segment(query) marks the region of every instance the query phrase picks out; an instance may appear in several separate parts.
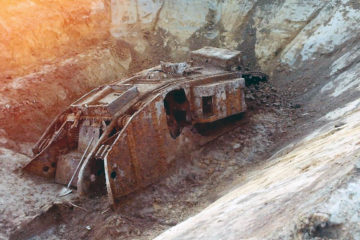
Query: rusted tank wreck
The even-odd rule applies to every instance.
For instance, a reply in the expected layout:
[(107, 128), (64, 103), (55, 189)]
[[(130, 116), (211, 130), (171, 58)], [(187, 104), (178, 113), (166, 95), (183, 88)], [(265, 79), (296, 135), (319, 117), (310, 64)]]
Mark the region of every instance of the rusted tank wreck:
[(53, 179), (59, 184), (67, 184), (74, 175), (75, 179), (71, 184), (80, 194), (107, 193), (112, 204), (121, 197), (148, 185), (165, 175), (178, 154), (185, 150), (194, 142), (206, 137), (194, 131), (187, 130), (196, 124), (214, 122), (245, 111), (246, 107), (244, 95), (245, 82), (242, 76), (242, 65), (240, 52), (208, 47), (190, 53), (191, 61), (184, 63), (163, 63), (156, 67), (141, 72), (130, 78), (97, 88), (82, 97), (70, 106), (51, 123), (33, 149), (34, 159), (24, 168), (31, 173)]

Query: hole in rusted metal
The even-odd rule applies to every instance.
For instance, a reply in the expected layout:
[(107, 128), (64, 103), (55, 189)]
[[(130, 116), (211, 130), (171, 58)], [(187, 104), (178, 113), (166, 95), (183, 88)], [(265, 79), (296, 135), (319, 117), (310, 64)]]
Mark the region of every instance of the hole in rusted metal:
[(115, 179), (117, 175), (118, 174), (114, 171), (112, 171), (110, 176), (111, 176), (112, 179)]
[(115, 128), (114, 127), (108, 136), (109, 138), (113, 136), (117, 133), (117, 129)]
[(90, 164), (90, 169), (91, 173), (90, 178), (90, 183), (91, 181), (89, 188), (90, 195), (97, 196), (106, 194), (106, 183), (105, 174), (104, 161), (101, 159), (96, 159), (91, 163)]
[(167, 116), (167, 122), (170, 134), (172, 138), (178, 137), (181, 133), (182, 128), (186, 126), (191, 124), (190, 106), (185, 93), (184, 89), (179, 89), (171, 91), (167, 94), (164, 100), (164, 105)]
[(43, 169), (44, 172), (48, 172), (49, 171), (49, 167), (48, 166), (44, 166)]
[(213, 122), (205, 123), (196, 123), (194, 126), (194, 131), (199, 134), (203, 136), (210, 136), (216, 134), (225, 130), (230, 131), (228, 130), (234, 128), (234, 126), (238, 126), (242, 124), (245, 124), (246, 120), (244, 112), (239, 114), (233, 115), (223, 119), (218, 120)]
[(52, 168), (56, 168), (56, 162), (52, 162), (51, 165)]
[(268, 81), (268, 76), (266, 74), (259, 72), (244, 72), (242, 75), (242, 76), (245, 80), (246, 86), (257, 85), (261, 82), (265, 82)]
[(178, 111), (174, 111), (174, 116), (176, 121), (179, 122), (186, 122), (186, 113), (187, 115), (186, 111), (176, 110)]
[(213, 111), (213, 97), (211, 96), (205, 96), (203, 97), (202, 98), (202, 104), (203, 116), (205, 117), (209, 117), (213, 115), (214, 114)]

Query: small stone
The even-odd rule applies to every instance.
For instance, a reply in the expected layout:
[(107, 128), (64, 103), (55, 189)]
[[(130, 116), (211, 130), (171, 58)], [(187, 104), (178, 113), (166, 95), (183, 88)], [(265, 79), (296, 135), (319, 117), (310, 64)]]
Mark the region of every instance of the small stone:
[(345, 123), (341, 122), (339, 123), (334, 125), (334, 128), (339, 128), (345, 125)]
[(295, 109), (297, 109), (301, 108), (301, 105), (300, 104), (297, 104), (293, 105), (294, 110)]
[(135, 229), (134, 232), (137, 236), (140, 236), (141, 235), (141, 231), (139, 229)]
[(236, 151), (240, 149), (241, 145), (237, 143), (233, 145), (233, 149)]
[(358, 160), (357, 161), (354, 165), (355, 169), (359, 171), (360, 171), (360, 159)]

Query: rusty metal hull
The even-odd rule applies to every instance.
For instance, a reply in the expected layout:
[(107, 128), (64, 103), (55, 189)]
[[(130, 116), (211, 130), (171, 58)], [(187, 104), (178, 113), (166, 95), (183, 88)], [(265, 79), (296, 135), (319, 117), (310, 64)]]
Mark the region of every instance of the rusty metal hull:
[[(190, 131), (180, 137), (175, 139), (171, 137), (167, 124), (167, 118), (163, 103), (167, 93), (175, 89), (183, 89), (189, 93), (192, 91), (191, 87), (179, 85), (178, 86), (167, 89), (153, 98), (135, 115), (131, 118), (112, 146), (105, 158), (105, 165), (107, 184), (107, 190), (111, 200), (127, 194), (137, 189), (148, 185), (155, 181), (167, 173), (177, 155), (190, 148), (194, 142), (195, 134)], [(231, 115), (245, 111), (245, 107), (242, 103), (242, 88), (234, 88), (222, 93), (230, 98), (224, 97), (222, 104), (219, 107), (227, 108), (227, 112)], [(194, 98), (191, 106), (196, 103)], [(227, 103), (226, 99), (230, 100)], [(214, 116), (217, 116), (215, 111)]]
[[(174, 163), (177, 156), (195, 147), (200, 138), (205, 143), (210, 138), (189, 130), (199, 123), (210, 123), (246, 111), (246, 105), (244, 99), (244, 91), (245, 83), (240, 71), (232, 71), (233, 66), (240, 63), (239, 52), (210, 48), (205, 49), (194, 52), (192, 64), (184, 63), (178, 64), (164, 63), (160, 66), (146, 70), (129, 79), (95, 89), (77, 101), (55, 119), (33, 149), (35, 157), (24, 169), (38, 175), (54, 179), (57, 183), (66, 184), (73, 174), (77, 176), (73, 186), (78, 188), (80, 194), (98, 194), (107, 192), (110, 202), (114, 204), (116, 199), (146, 186), (158, 180), (167, 173)], [(91, 138), (95, 140), (83, 163), (78, 162)], [(75, 172), (74, 167), (80, 163), (81, 166), (79, 173)], [(225, 55), (222, 59), (221, 54)]]

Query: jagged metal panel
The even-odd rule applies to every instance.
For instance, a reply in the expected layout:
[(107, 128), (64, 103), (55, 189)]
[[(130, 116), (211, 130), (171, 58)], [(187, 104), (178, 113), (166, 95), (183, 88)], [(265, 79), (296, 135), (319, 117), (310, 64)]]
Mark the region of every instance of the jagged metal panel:
[(113, 145), (106, 158), (107, 164), (107, 175), (109, 178), (110, 189), (114, 198), (122, 196), (134, 191), (134, 190), (148, 185), (156, 180), (165, 174), (178, 147), (178, 140), (170, 138), (169, 130), (167, 126), (166, 114), (163, 107), (163, 96), (160, 95), (153, 100), (148, 104), (135, 116), (134, 116)]

